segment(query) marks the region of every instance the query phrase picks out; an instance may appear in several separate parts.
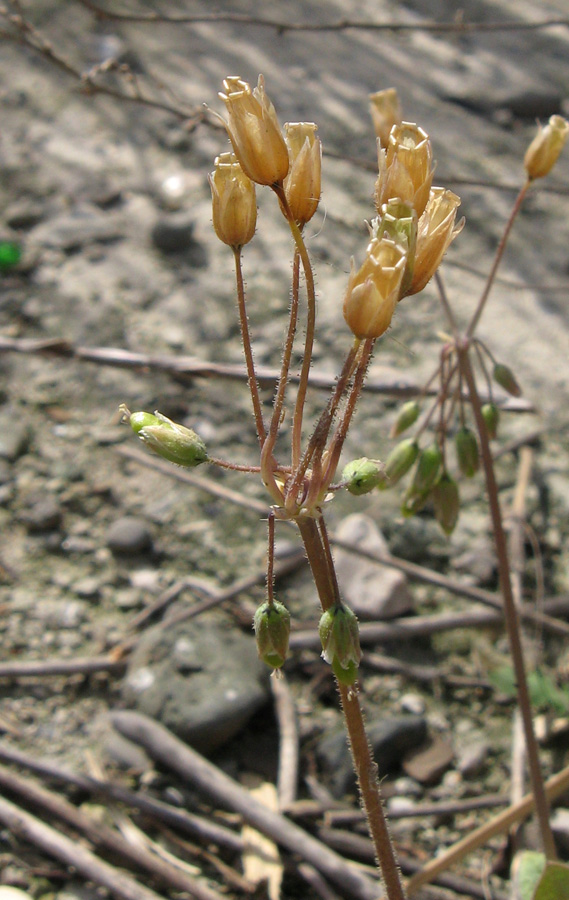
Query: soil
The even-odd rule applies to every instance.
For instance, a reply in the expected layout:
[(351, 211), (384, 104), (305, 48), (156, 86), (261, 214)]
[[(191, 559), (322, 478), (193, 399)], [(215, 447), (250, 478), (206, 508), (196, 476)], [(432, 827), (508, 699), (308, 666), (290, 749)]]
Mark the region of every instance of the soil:
[[(231, 254), (213, 234), (207, 173), (228, 141), (209, 113), (200, 122), (201, 103), (221, 112), (217, 94), (224, 76), (236, 72), (253, 82), (262, 71), (281, 120), (316, 120), (324, 148), (323, 198), (306, 236), (317, 274), (319, 313), (314, 367), (333, 378), (351, 341), (340, 311), (351, 255), (362, 260), (372, 206), (375, 148), (367, 107), (368, 93), (392, 85), (400, 91), (405, 117), (422, 125), (433, 138), (437, 182), (459, 192), (467, 226), (449, 252), (443, 275), (459, 323), (468, 322), (523, 175), (522, 158), (539, 119), (568, 111), (569, 31), (565, 25), (532, 30), (452, 32), (405, 30), (282, 31), (253, 24), (208, 21), (189, 25), (127, 23), (96, 15), (83, 4), (28, 0), (22, 11), (64, 61), (112, 91), (134, 98), (139, 89), (158, 103), (196, 111), (198, 119), (88, 90), (44, 52), (6, 40), (0, 62), (3, 127), (0, 142), (0, 238), (21, 244), (22, 262), (1, 274), (0, 333), (26, 351), (26, 340), (63, 340), (73, 345), (240, 364), (241, 352), (233, 295)], [(131, 621), (166, 589), (190, 574), (222, 587), (264, 566), (265, 528), (258, 515), (120, 456), (137, 441), (119, 421), (118, 406), (160, 412), (197, 430), (214, 456), (255, 464), (256, 440), (245, 382), (221, 378), (176, 379), (154, 367), (116, 367), (48, 353), (4, 352), (0, 359), (0, 600), (3, 661), (84, 659), (108, 653), (132, 634)], [(525, 505), (532, 538), (524, 584), (526, 600), (569, 592), (568, 328), (569, 156), (567, 152), (551, 177), (533, 189), (517, 222), (478, 334), (497, 358), (514, 369), (533, 412), (503, 414), (499, 446), (537, 430), (539, 434)], [(504, 692), (417, 684), (402, 675), (380, 675), (363, 666), (365, 698), (374, 717), (421, 709), (432, 733), (453, 742), (454, 760), (432, 785), (413, 787), (421, 800), (458, 799), (508, 790), (513, 704)], [(11, 745), (86, 772), (92, 753), (114, 778), (126, 778), (109, 752), (106, 711), (122, 707), (121, 672), (8, 679), (0, 681), (0, 728)], [(496, 576), (481, 475), (463, 486), (460, 526), (447, 541), (428, 512), (411, 520), (400, 518), (400, 492), (336, 498), (328, 514), (332, 529), (354, 509), (374, 517), (394, 554), (493, 590)], [(277, 368), (287, 313), (290, 273), (290, 242), (273, 196), (259, 190), (259, 230), (243, 258), (257, 363)], [(433, 287), (402, 303), (372, 362), (370, 378), (422, 383), (435, 368), (444, 322)], [(370, 648), (412, 663), (429, 662), (482, 680), (508, 656), (503, 634), (462, 631), (408, 644)], [(292, 658), (289, 675), (298, 706), (302, 743), (302, 797), (308, 793), (303, 776), (318, 773), (314, 742), (338, 723), (334, 694), (314, 652), (303, 651)], [(318, 2), (265, 3), (259, 15), (287, 21), (449, 21), (448, 3)], [(1, 882), (62, 898), (73, 882), (68, 874), (4, 830), (0, 835)], [(449, 820), (401, 819), (394, 824), (394, 837), (404, 851), (426, 860), (489, 816), (471, 812)], [(362, 401), (344, 456), (384, 458), (392, 445), (387, 433), (401, 401), (369, 393)], [(248, 770), (274, 776), (275, 730), (262, 714), (217, 759), (238, 777)], [(551, 19), (567, 14), (564, 0), (539, 4), (470, 0), (461, 7), (466, 22)], [(316, 621), (316, 604), (308, 574), (303, 571), (283, 581), (279, 595), (299, 621)], [(528, 654), (562, 687), (564, 642), (528, 632)], [(497, 865), (499, 840), (464, 863), (462, 872), (502, 890), (509, 871)], [(412, 584), (417, 613), (469, 608), (471, 604), (441, 589)], [(257, 477), (208, 470), (205, 477), (260, 501), (266, 498)], [(511, 507), (517, 468), (517, 454), (505, 453), (496, 464), (505, 511)], [(264, 598), (262, 585), (223, 614), (233, 627), (248, 629), (250, 609)], [(564, 766), (566, 742), (542, 748), (547, 775)], [(459, 767), (466, 745), (482, 744), (480, 766), (466, 775)], [(164, 773), (147, 775), (159, 797), (184, 788)], [(135, 520), (134, 533), (118, 535), (128, 546), (118, 553), (111, 536), (125, 516)], [(251, 15), (252, 3), (234, 0), (216, 11)], [(190, 10), (182, 0), (162, 5), (170, 15)], [(310, 412), (320, 409), (326, 394), (310, 393)], [(295, 896), (300, 881), (288, 877), (283, 896)], [(397, 769), (387, 791), (406, 791)], [(132, 0), (123, 9), (146, 10)], [(109, 58), (117, 64), (95, 72)], [(546, 702), (539, 711), (556, 716)]]

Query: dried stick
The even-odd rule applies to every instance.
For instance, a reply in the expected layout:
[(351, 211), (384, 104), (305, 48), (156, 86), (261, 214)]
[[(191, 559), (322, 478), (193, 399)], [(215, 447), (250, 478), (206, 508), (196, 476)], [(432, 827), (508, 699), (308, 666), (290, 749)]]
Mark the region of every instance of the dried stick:
[(197, 881), (176, 867), (144, 849), (127, 841), (114, 829), (93, 820), (60, 796), (15, 773), (4, 766), (0, 766), (0, 785), (12, 793), (17, 793), (26, 805), (31, 804), (41, 807), (49, 816), (50, 821), (54, 817), (62, 820), (85, 835), (94, 846), (119, 854), (129, 863), (159, 877), (163, 882), (176, 890), (186, 891), (198, 900), (221, 900), (220, 894)]
[(116, 712), (111, 714), (111, 723), (122, 735), (144, 747), (153, 759), (172, 769), (224, 806), (239, 812), (245, 821), (273, 839), (277, 843), (310, 863), (332, 882), (359, 900), (378, 900), (379, 888), (373, 880), (363, 875), (327, 847), (280, 814), (273, 811), (253, 799), (249, 793), (219, 769), (181, 741), (165, 728), (144, 715), (132, 712)]
[(229, 851), (238, 854), (242, 852), (242, 842), (240, 836), (229, 829), (182, 810), (176, 808), (143, 794), (138, 794), (119, 785), (72, 772), (46, 760), (37, 760), (6, 744), (0, 742), (0, 761), (20, 766), (41, 776), (123, 804), (139, 811), (145, 815), (164, 823), (204, 842), (213, 843), (223, 847)]
[(39, 847), (46, 853), (62, 862), (87, 879), (106, 888), (120, 900), (164, 900), (158, 894), (138, 882), (120, 870), (101, 860), (94, 854), (78, 843), (61, 834), (51, 827), (9, 801), (0, 796), (0, 821), (17, 836)]
[(299, 740), (294, 702), (286, 677), (284, 673), (278, 675), (274, 674), (270, 681), (271, 687), (279, 729), (280, 743), (277, 782), (279, 809), (284, 810), (296, 800), (299, 762)]
[[(180, 381), (189, 381), (194, 378), (218, 377), (241, 382), (247, 382), (247, 372), (243, 366), (198, 359), (194, 357), (136, 352), (114, 347), (88, 347), (74, 344), (62, 338), (33, 339), (15, 338), (0, 334), (0, 352), (10, 352), (50, 357), (75, 359), (103, 366), (140, 370), (146, 372), (162, 372), (170, 374)], [(366, 379), (362, 393), (379, 394), (403, 399), (420, 395), (424, 391), (420, 384), (401, 377), (390, 379), (379, 379), (372, 376)], [(325, 373), (312, 370), (310, 374), (308, 384), (310, 388), (327, 391), (336, 388), (337, 379)], [(272, 388), (277, 383), (281, 373), (278, 369), (266, 366), (256, 366), (256, 375), (259, 385)], [(535, 412), (533, 405), (522, 398), (506, 398), (501, 404), (502, 409), (515, 412)], [(288, 376), (288, 382), (298, 384), (301, 377), (292, 372)], [(426, 393), (430, 395), (437, 394), (434, 388)]]
[(62, 675), (69, 676), (79, 674), (86, 676), (105, 671), (114, 673), (123, 671), (125, 664), (112, 655), (87, 658), (35, 660), (23, 660), (7, 662), (0, 662), (0, 678), (17, 678), (37, 676), (51, 676)]
[[(441, 872), (445, 870), (468, 854), (488, 842), (492, 837), (505, 831), (513, 824), (522, 821), (532, 813), (535, 804), (533, 794), (528, 794), (519, 803), (508, 808), (489, 821), (472, 832), (429, 863), (412, 877), (407, 884), (407, 891), (410, 896), (423, 885), (431, 881)], [(550, 802), (565, 792), (569, 786), (569, 767), (567, 767), (548, 780), (545, 785), (547, 798)]]

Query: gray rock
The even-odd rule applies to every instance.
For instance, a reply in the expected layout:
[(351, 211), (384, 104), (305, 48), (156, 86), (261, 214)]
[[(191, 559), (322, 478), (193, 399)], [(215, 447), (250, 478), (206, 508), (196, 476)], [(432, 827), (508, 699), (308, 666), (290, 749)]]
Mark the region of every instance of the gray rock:
[(13, 462), (21, 456), (27, 449), (30, 435), (28, 425), (18, 417), (18, 412), (7, 410), (0, 418), (0, 458)]
[(35, 243), (41, 246), (58, 249), (67, 253), (95, 243), (107, 243), (120, 238), (123, 232), (122, 224), (116, 217), (89, 204), (78, 204), (72, 211), (53, 218), (36, 226), (30, 233)]
[[(413, 599), (407, 585), (406, 576), (402, 573), (361, 558), (346, 550), (337, 549), (334, 554), (339, 584), (343, 597), (356, 614), (363, 619), (384, 619), (393, 618), (409, 612), (413, 609)], [(385, 554), (389, 552), (386, 542), (374, 521), (364, 514), (353, 514), (344, 519), (337, 530), (338, 538), (368, 551)]]
[(37, 500), (31, 507), (21, 512), (19, 517), (30, 533), (40, 533), (57, 530), (60, 525), (62, 520), (62, 510), (56, 498), (50, 496), (46, 496)]
[(564, 858), (569, 854), (569, 809), (565, 808), (557, 808), (552, 812), (551, 819), (551, 827), (558, 847)]
[[(427, 734), (427, 723), (423, 717), (413, 716), (406, 716), (383, 720), (369, 724), (368, 734), (378, 768), (378, 773), (381, 778), (399, 765), (404, 754), (423, 743)], [(354, 790), (356, 782), (345, 732), (343, 730), (328, 735), (319, 741), (317, 748), (317, 755), (322, 766), (330, 778), (330, 790), (336, 798), (340, 798), (345, 794)]]
[(30, 198), (26, 198), (15, 202), (9, 206), (5, 213), (5, 220), (7, 225), (12, 228), (18, 230), (26, 230), (32, 228), (44, 219), (46, 214), (46, 210), (44, 205)]
[(199, 621), (184, 623), (171, 630), (167, 626), (150, 629), (140, 642), (131, 658), (122, 693), (126, 704), (155, 718), (201, 752), (211, 752), (233, 737), (268, 700), (268, 669), (259, 661), (254, 638), (241, 632), (217, 615), (200, 616)]
[(489, 743), (483, 739), (479, 739), (460, 747), (457, 754), (457, 770), (466, 778), (475, 777), (479, 775), (483, 769), (490, 749)]
[(158, 219), (152, 229), (151, 236), (154, 246), (165, 253), (173, 253), (185, 251), (191, 246), (194, 241), (193, 237), (194, 223), (192, 219), (185, 213), (173, 213)]
[(152, 535), (147, 523), (143, 519), (132, 516), (126, 516), (118, 519), (109, 527), (106, 537), (106, 545), (114, 554), (128, 556), (132, 556), (152, 551), (153, 542)]
[(429, 743), (408, 755), (403, 762), (403, 767), (406, 774), (422, 784), (432, 784), (437, 782), (453, 761), (454, 753), (451, 743), (448, 739), (436, 734)]

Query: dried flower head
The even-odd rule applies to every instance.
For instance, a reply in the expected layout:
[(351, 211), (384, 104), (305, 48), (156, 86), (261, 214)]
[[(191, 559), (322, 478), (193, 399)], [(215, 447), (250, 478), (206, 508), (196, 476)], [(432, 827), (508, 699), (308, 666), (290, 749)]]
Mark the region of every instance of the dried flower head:
[(376, 338), (382, 335), (389, 326), (399, 298), (401, 286), (407, 263), (407, 251), (402, 245), (386, 238), (374, 238), (368, 246), (366, 260), (356, 272), (353, 259), (343, 307), (344, 317), (353, 334), (360, 339)]
[(448, 247), (461, 231), (464, 225), (463, 218), (455, 228), (455, 222), (460, 198), (450, 190), (436, 186), (430, 192), (429, 200), (422, 215), (419, 220), (413, 272), (410, 287), (404, 294), (409, 295), (417, 293), (423, 289), (437, 270)]
[(375, 188), (375, 198), (376, 207), (379, 213), (384, 204), (395, 197), (413, 206), (419, 218), (422, 214), (428, 201), (434, 170), (431, 143), (427, 134), (416, 124), (404, 122), (392, 128), (387, 145), (385, 149), (378, 143), (378, 163), (379, 173)]
[(399, 98), (396, 89), (389, 88), (384, 90), (373, 93), (369, 95), (370, 107), (370, 111), (375, 132), (382, 147), (386, 147), (387, 145), (390, 133), (394, 125), (400, 125), (402, 121), (402, 113)]
[(283, 182), (289, 170), (289, 161), (288, 150), (277, 119), (274, 107), (264, 91), (264, 76), (259, 75), (257, 87), (252, 90), (249, 84), (236, 76), (227, 77), (223, 83), (225, 93), (218, 94), (226, 105), (228, 120), (225, 125), (236, 156), (245, 174), (256, 183), (264, 185), (271, 185)]
[(251, 240), (255, 232), (257, 213), (255, 188), (253, 183), (244, 173), (234, 154), (226, 151), (215, 159), (215, 169), (209, 177), (212, 196), (212, 218), (215, 231), (219, 239), (224, 243), (234, 248), (242, 247)]
[(290, 168), (284, 183), (285, 193), (294, 219), (301, 227), (310, 220), (316, 211), (319, 203), (321, 191), (321, 165), (322, 149), (320, 140), (316, 136), (317, 127), (314, 123), (302, 122), (300, 123), (285, 123), (285, 136), (289, 152)]
[(544, 127), (540, 125), (537, 134), (526, 151), (524, 165), (529, 179), (533, 180), (547, 175), (555, 165), (569, 136), (569, 121), (558, 115), (553, 115), (549, 120), (548, 125)]

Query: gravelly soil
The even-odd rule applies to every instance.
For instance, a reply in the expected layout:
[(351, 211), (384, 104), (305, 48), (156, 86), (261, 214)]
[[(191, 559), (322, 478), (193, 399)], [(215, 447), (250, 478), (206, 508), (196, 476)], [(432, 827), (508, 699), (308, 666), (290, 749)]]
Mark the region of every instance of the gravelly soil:
[[(569, 75), (568, 28), (460, 35), (359, 31), (282, 33), (252, 25), (204, 23), (189, 27), (147, 26), (99, 20), (79, 5), (32, 1), (24, 9), (62, 55), (84, 72), (114, 52), (146, 86), (151, 75), (191, 106), (221, 107), (215, 95), (225, 74), (236, 72), (253, 81), (262, 70), (281, 120), (317, 120), (325, 150), (323, 203), (308, 240), (317, 270), (320, 312), (314, 365), (333, 376), (350, 341), (339, 310), (351, 254), (360, 259), (367, 239), (363, 220), (372, 216), (373, 174), (354, 161), (375, 159), (366, 94), (392, 84), (400, 90), (406, 115), (431, 133), (438, 165), (436, 179), (461, 194), (467, 227), (450, 252), (444, 275), (458, 318), (464, 321), (473, 306), (515, 193), (479, 183), (521, 184), (523, 152), (535, 130), (535, 118), (563, 108)], [(117, 423), (117, 405), (160, 410), (197, 428), (213, 453), (241, 462), (254, 460), (255, 442), (246, 391), (241, 383), (211, 379), (182, 384), (161, 373), (106, 367), (46, 356), (3, 354), (0, 417), (2, 660), (83, 657), (102, 653), (124, 639), (130, 619), (165, 588), (189, 573), (224, 584), (264, 564), (264, 530), (252, 515), (121, 458), (116, 449), (133, 439)], [(102, 96), (84, 96), (75, 82), (36, 53), (6, 43), (0, 61), (4, 127), (0, 143), (0, 236), (19, 238), (25, 250), (21, 269), (3, 276), (0, 312), (1, 334), (15, 338), (63, 338), (75, 344), (239, 363), (240, 350), (231, 289), (231, 258), (212, 233), (207, 172), (226, 141), (223, 133), (204, 124), (190, 131), (172, 114)], [(568, 592), (569, 468), (567, 455), (569, 167), (567, 154), (550, 180), (530, 197), (519, 220), (479, 333), (499, 358), (514, 367), (538, 415), (505, 416), (503, 439), (545, 427), (527, 496), (529, 522), (537, 532), (544, 560), (547, 596)], [(102, 714), (120, 703), (120, 679), (103, 674), (89, 679), (41, 678), (1, 684), (0, 730), (33, 755), (49, 753), (70, 766), (85, 770), (87, 748), (103, 753)], [(481, 735), (489, 748), (481, 773), (467, 786), (455, 765), (422, 799), (499, 791), (508, 787), (511, 705), (497, 704), (484, 693), (426, 691), (397, 676), (370, 675), (366, 690), (371, 707), (382, 714), (398, 714), (409, 691), (422, 699), (432, 729), (454, 737), (457, 746)], [(394, 552), (447, 572), (480, 581), (480, 570), (463, 557), (474, 546), (489, 559), (484, 584), (495, 587), (481, 480), (465, 487), (463, 522), (449, 543), (428, 518), (401, 522), (395, 494), (361, 500), (358, 507), (377, 519)], [(290, 276), (287, 236), (271, 197), (259, 196), (259, 231), (244, 260), (258, 363), (278, 366)], [(420, 381), (433, 367), (443, 321), (432, 289), (402, 306), (373, 363), (371, 375)], [(423, 15), (447, 21), (447, 4), (341, 3), (265, 3), (262, 14), (298, 21), (335, 18), (416, 20)], [(365, 398), (346, 455), (385, 456), (394, 401)], [(462, 632), (404, 652), (486, 675), (488, 648)], [(291, 669), (310, 766), (312, 737), (336, 719), (330, 696), (318, 703), (305, 673), (317, 671), (305, 656)], [(438, 828), (413, 820), (396, 823), (396, 836), (408, 850), (417, 840), (429, 854), (472, 828), (475, 818), (466, 816)], [(464, 17), (476, 21), (556, 17), (566, 12), (562, 0), (541, 5), (467, 2)], [(126, 514), (146, 523), (153, 550), (136, 557), (115, 555), (109, 547), (109, 527)], [(285, 584), (286, 599), (300, 617), (314, 617), (309, 579), (300, 575)], [(417, 587), (415, 597), (421, 612), (463, 605), (442, 591)], [(29, 884), (29, 871), (3, 835), (8, 880)], [(165, 252), (155, 229), (174, 215), (181, 252)], [(506, 505), (511, 501), (516, 459), (507, 454), (497, 466)], [(264, 495), (256, 480), (219, 476), (219, 481), (257, 498)], [(330, 515), (333, 525), (354, 509), (354, 499), (339, 497)], [(246, 741), (225, 756), (253, 768)], [(543, 751), (547, 769), (562, 767), (565, 749)], [(551, 667), (564, 648), (559, 642), (545, 645), (545, 662)], [(119, 90), (132, 90), (112, 71), (106, 83)], [(230, 11), (251, 13), (250, 2), (232, 2)], [(526, 583), (529, 598), (536, 584), (533, 562)], [(489, 861), (485, 855), (472, 863), (475, 876)], [(169, 2), (169, 13), (186, 9), (184, 2)]]

